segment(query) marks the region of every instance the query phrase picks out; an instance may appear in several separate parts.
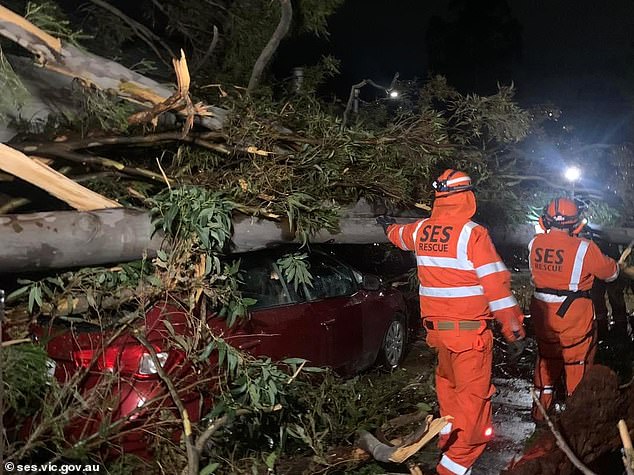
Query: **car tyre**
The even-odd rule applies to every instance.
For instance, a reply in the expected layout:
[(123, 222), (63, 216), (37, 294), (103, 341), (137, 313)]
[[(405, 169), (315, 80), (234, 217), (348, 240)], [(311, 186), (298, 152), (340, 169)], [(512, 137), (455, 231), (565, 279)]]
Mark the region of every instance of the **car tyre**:
[(379, 355), (379, 365), (385, 369), (391, 370), (398, 367), (402, 361), (406, 351), (407, 335), (407, 330), (402, 318), (396, 317), (390, 323), (385, 333)]

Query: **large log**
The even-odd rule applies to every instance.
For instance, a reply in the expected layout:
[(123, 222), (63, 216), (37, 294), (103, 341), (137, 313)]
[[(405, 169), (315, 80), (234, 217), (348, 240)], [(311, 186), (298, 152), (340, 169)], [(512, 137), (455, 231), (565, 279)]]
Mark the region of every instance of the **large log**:
[[(149, 214), (145, 211), (126, 208), (114, 208), (87, 212), (63, 211), (0, 216), (0, 272), (20, 272), (117, 263), (139, 259), (146, 255), (153, 258), (164, 243), (162, 234), (154, 232)], [(355, 244), (385, 243), (387, 239), (381, 227), (376, 224), (375, 216), (386, 211), (362, 201), (342, 213), (339, 232), (333, 233), (322, 231), (311, 240), (316, 243)], [(233, 233), (230, 251), (236, 253), (250, 251), (297, 242), (286, 221), (280, 222), (237, 214), (233, 218)], [(534, 234), (534, 228), (531, 224), (510, 228), (492, 228), (492, 235), (497, 245), (525, 246)], [(600, 230), (606, 237), (617, 243), (628, 243), (634, 235), (634, 228), (611, 228)], [(410, 222), (420, 218), (417, 211), (397, 212), (390, 210), (398, 222)]]
[[(161, 233), (154, 233), (149, 214), (144, 211), (125, 208), (115, 208), (88, 212), (66, 211), (8, 215), (0, 216), (0, 272), (23, 272), (124, 262), (139, 259), (144, 255), (152, 258), (165, 242)], [(237, 253), (297, 242), (286, 221), (279, 222), (240, 215), (236, 215), (233, 222), (234, 226), (231, 251)], [(355, 215), (356, 207), (343, 214), (339, 233), (320, 232), (312, 241), (320, 243), (327, 242), (360, 244), (386, 241), (385, 233), (372, 216)], [(401, 222), (410, 221), (414, 218), (397, 218)]]
[[(522, 224), (510, 226), (497, 226), (490, 229), (492, 238), (495, 244), (499, 245), (525, 247), (535, 235), (538, 230), (535, 224)], [(628, 244), (634, 240), (634, 228), (618, 227), (605, 227), (591, 223), (587, 226), (593, 235), (615, 244)]]
[(64, 211), (0, 216), (0, 272), (23, 272), (129, 261), (141, 258), (146, 251), (152, 257), (162, 244), (162, 236), (152, 235), (151, 224), (148, 214), (142, 211), (122, 208), (112, 208), (103, 210), (87, 212)]

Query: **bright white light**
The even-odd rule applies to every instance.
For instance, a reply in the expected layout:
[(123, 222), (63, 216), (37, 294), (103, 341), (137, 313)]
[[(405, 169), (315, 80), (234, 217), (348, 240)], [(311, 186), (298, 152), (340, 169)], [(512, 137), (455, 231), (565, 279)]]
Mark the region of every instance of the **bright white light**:
[(569, 166), (566, 170), (564, 175), (567, 180), (573, 182), (578, 181), (581, 176), (581, 171), (578, 167), (574, 166)]
[(398, 91), (392, 90), (389, 94), (390, 98), (397, 98), (399, 95)]

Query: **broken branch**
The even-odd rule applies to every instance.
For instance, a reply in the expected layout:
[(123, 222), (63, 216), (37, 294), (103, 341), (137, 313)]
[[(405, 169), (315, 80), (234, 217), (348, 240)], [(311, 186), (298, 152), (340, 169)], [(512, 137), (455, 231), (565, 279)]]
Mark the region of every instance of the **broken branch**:
[(555, 427), (539, 399), (534, 389), (531, 389), (531, 395), (540, 412), (546, 421), (550, 430), (554, 437), (558, 446), (575, 467), (585, 475), (596, 475), (596, 473), (587, 468), (581, 461), (572, 451), (566, 442), (563, 437)]
[(623, 461), (627, 475), (634, 475), (634, 450), (629, 432), (629, 430), (625, 421), (621, 419), (617, 425), (622, 442), (623, 446)]
[(4, 144), (0, 144), (0, 169), (18, 177), (42, 189), (76, 209), (84, 211), (108, 208), (120, 207), (120, 204), (86, 188), (46, 165), (30, 158), (19, 151)]
[(265, 47), (260, 54), (253, 68), (247, 89), (247, 93), (251, 93), (258, 85), (263, 72), (277, 49), (281, 41), (289, 31), (292, 19), (293, 10), (291, 0), (280, 0), (281, 7), (282, 11), (279, 23), (276, 29)]
[(361, 431), (357, 446), (372, 455), (375, 460), (383, 462), (389, 462), (402, 463), (417, 452), (436, 436), (454, 417), (449, 416), (433, 419), (433, 416), (428, 415), (425, 422), (419, 429), (403, 439), (399, 445), (391, 446), (384, 444), (371, 434), (365, 431)]

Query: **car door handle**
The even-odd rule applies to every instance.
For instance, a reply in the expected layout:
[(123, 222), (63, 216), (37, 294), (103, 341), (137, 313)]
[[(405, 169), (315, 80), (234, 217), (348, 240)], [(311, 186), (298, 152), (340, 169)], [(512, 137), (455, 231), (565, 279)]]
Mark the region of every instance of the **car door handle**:
[(331, 318), (333, 319), (327, 320), (321, 323), (321, 325), (327, 327), (335, 323), (336, 319), (335, 318)]

